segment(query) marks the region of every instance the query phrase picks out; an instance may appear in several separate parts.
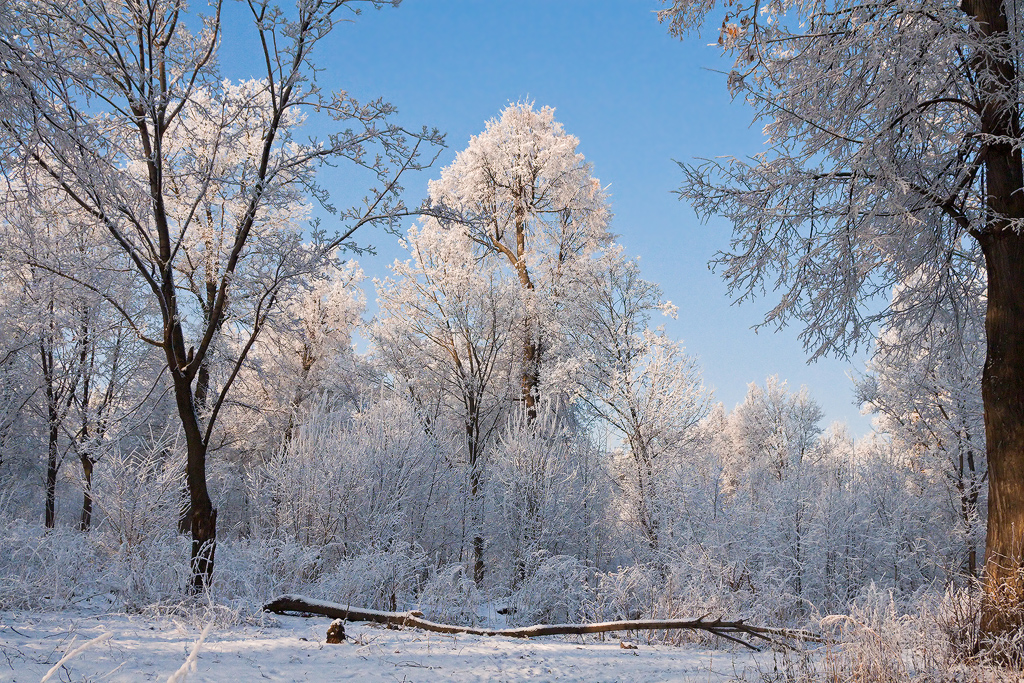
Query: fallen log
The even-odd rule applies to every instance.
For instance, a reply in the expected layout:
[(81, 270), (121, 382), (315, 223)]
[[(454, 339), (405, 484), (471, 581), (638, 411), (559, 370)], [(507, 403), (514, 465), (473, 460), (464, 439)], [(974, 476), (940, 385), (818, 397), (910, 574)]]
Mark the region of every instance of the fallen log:
[(663, 620), (629, 620), (582, 624), (542, 624), (517, 628), (491, 629), (442, 624), (426, 620), (420, 611), (389, 612), (360, 608), (307, 598), (303, 596), (287, 594), (280, 596), (263, 607), (264, 611), (282, 614), (291, 612), (321, 615), (329, 618), (378, 623), (394, 627), (410, 627), (438, 633), (525, 638), (556, 635), (578, 635), (622, 631), (685, 629), (706, 631), (754, 650), (760, 649), (735, 635), (745, 635), (758, 638), (777, 646), (793, 649), (785, 640), (822, 642), (821, 636), (806, 631), (752, 626), (742, 621), (706, 620), (708, 615), (692, 620), (673, 619)]

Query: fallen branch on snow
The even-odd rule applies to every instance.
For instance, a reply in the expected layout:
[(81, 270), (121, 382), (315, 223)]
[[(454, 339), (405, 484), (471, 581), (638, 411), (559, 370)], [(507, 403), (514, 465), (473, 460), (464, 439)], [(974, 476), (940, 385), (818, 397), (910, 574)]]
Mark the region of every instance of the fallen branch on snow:
[(488, 629), (442, 624), (423, 619), (423, 613), (418, 611), (388, 612), (359, 608), (307, 598), (299, 595), (282, 595), (263, 607), (265, 611), (281, 614), (292, 612), (315, 614), (336, 619), (380, 623), (395, 627), (411, 627), (439, 633), (526, 638), (555, 635), (578, 635), (619, 631), (685, 629), (705, 631), (758, 651), (758, 648), (732, 634), (742, 634), (762, 639), (776, 646), (792, 648), (785, 640), (822, 642), (821, 636), (806, 631), (752, 626), (740, 621), (705, 620), (706, 616), (691, 620), (635, 620), (580, 624), (536, 625), (518, 628)]

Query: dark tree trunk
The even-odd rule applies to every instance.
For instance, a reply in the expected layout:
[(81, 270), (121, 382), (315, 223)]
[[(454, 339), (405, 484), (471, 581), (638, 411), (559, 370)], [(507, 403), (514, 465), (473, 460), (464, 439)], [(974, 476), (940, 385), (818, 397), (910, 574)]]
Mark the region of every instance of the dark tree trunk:
[(91, 522), (93, 503), (91, 492), (94, 462), (88, 455), (83, 454), (80, 456), (83, 472), (83, 502), (80, 523), (80, 530), (88, 532), (91, 526)]
[(201, 593), (209, 587), (213, 571), (216, 542), (216, 528), (217, 512), (214, 508), (207, 488), (206, 469), (207, 444), (195, 410), (190, 379), (175, 370), (173, 374), (176, 400), (179, 416), (182, 422), (187, 451), (186, 480), (190, 502), (190, 527), (192, 539), (191, 561), (192, 579), (191, 589), (193, 593)]
[(976, 50), (973, 65), (978, 86), (981, 134), (996, 137), (987, 144), (984, 158), (987, 210), (986, 224), (978, 237), (987, 263), (988, 307), (986, 318), (987, 353), (982, 382), (989, 475), (989, 493), (982, 628), (985, 633), (998, 634), (1016, 626), (1024, 599), (1021, 562), (1024, 552), (1024, 239), (1011, 222), (1024, 218), (1024, 173), (1020, 149), (1005, 141), (1020, 138), (1020, 117), (1016, 108), (1017, 74), (1003, 0), (963, 0), (961, 7), (976, 22), (975, 35), (987, 48)]
[(474, 582), (478, 587), (482, 586), (485, 574), (484, 551), (484, 539), (482, 535), (483, 520), (481, 519), (482, 509), (481, 463), (479, 461), (479, 443), (478, 436), (468, 424), (467, 429), (470, 433), (469, 446), (471, 502), (470, 522), (473, 535), (472, 545), (473, 549), (473, 570)]
[(526, 338), (523, 345), (522, 358), (523, 365), (521, 383), (522, 398), (527, 418), (529, 424), (535, 423), (537, 416), (537, 409), (536, 405), (539, 392), (539, 350), (533, 334), (534, 325), (532, 319), (527, 319), (524, 326), (525, 328)]
[[(78, 452), (83, 472), (83, 502), (80, 520), (80, 530), (86, 531), (90, 529), (93, 503), (91, 493), (94, 459), (88, 454), (88, 445), (90, 438), (90, 420), (91, 386), (95, 355), (90, 343), (89, 310), (83, 301), (82, 311), (79, 365), (82, 370), (81, 425), (78, 437)], [(110, 381), (116, 374), (116, 359)]]
[[(55, 494), (57, 477), (59, 469), (58, 446), (58, 431), (56, 411), (51, 408), (48, 412), (49, 416), (48, 445), (47, 471), (46, 476), (45, 524), (46, 528), (55, 528)], [(49, 400), (51, 392), (48, 388), (47, 394)]]
[(50, 344), (47, 344), (45, 338), (40, 338), (40, 349), (42, 366), (45, 384), (45, 395), (47, 410), (48, 435), (47, 439), (48, 449), (45, 488), (45, 528), (55, 528), (55, 502), (56, 482), (60, 464), (58, 456), (59, 416), (55, 386), (54, 365), (54, 357), (52, 345), (53, 333), (53, 302), (50, 301), (50, 321), (51, 331)]
[(1010, 229), (988, 237), (983, 244), (988, 271), (987, 356), (983, 374), (983, 390), (989, 474), (989, 493), (985, 569), (985, 593), (982, 627), (986, 633), (1001, 633), (1018, 624), (1024, 600), (1024, 575), (1021, 564), (1024, 547), (1024, 238)]

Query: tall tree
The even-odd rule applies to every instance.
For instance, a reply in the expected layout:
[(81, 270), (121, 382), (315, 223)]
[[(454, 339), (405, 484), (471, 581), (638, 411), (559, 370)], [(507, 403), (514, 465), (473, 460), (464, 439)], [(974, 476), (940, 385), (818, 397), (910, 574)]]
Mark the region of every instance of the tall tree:
[[(388, 121), (394, 107), (380, 101), (362, 105), (343, 94), (322, 93), (314, 79), (313, 50), (342, 15), (358, 8), (355, 0), (300, 2), (289, 12), (262, 0), (248, 0), (262, 71), (257, 79), (234, 85), (223, 80), (215, 60), (221, 32), (221, 2), (213, 2), (210, 14), (193, 14), (178, 0), (53, 2), (12, 2), (18, 21), (4, 24), (0, 44), (7, 115), (0, 128), (21, 159), (49, 175), (66, 196), (102, 225), (111, 244), (128, 256), (159, 313), (155, 320), (134, 316), (109, 297), (142, 338), (163, 352), (187, 449), (186, 479), (190, 498), (192, 590), (201, 592), (209, 583), (214, 565), (217, 514), (207, 487), (207, 453), (220, 411), (239, 371), (282, 291), (303, 275), (316, 271), (361, 225), (390, 221), (406, 211), (399, 198), (401, 174), (419, 166), (421, 144), (442, 141), (436, 132), (409, 133)], [(293, 219), (295, 205), (310, 197), (326, 203), (326, 192), (314, 181), (317, 166), (329, 159), (346, 159), (368, 169), (379, 181), (360, 206), (344, 212), (342, 233), (330, 238), (316, 228), (306, 240)], [(319, 141), (296, 136), (305, 110), (324, 112), (352, 127)], [(224, 365), (224, 374), (215, 385), (208, 377), (210, 359), (227, 324), (244, 340)], [(201, 261), (211, 264), (203, 273), (203, 301), (194, 307), (185, 282)], [(217, 240), (195, 239), (212, 226), (218, 226)]]
[(514, 304), (516, 299), (514, 287), (492, 261), (479, 263), (474, 243), (460, 226), (447, 230), (434, 218), (426, 218), (421, 226), (410, 229), (406, 242), (414, 258), (392, 265), (393, 277), (378, 283), (378, 300), (381, 310), (373, 334), (379, 358), (396, 381), (420, 403), (434, 403), (456, 422), (464, 436), (465, 464), (468, 476), (470, 501), (469, 520), (475, 581), (479, 586), (484, 580), (484, 552), (483, 507), (485, 455), (509, 411), (516, 331), (522, 320)]
[[(57, 476), (70, 450), (82, 456), (80, 427), (88, 429), (85, 419), (93, 390), (103, 374), (109, 374), (102, 360), (97, 365), (97, 347), (106, 344), (104, 337), (117, 337), (116, 324), (110, 329), (102, 299), (88, 289), (77, 287), (71, 279), (56, 275), (51, 264), (59, 262), (62, 270), (110, 293), (127, 293), (119, 274), (125, 263), (116, 263), (109, 249), (96, 242), (96, 224), (43, 179), (42, 183), (11, 182), (6, 183), (2, 210), (4, 258), (12, 267), (9, 277), (20, 286), (19, 296), (26, 306), (19, 324), (24, 331), (35, 338), (35, 353), (38, 369), (38, 401), (30, 403), (42, 419), (46, 436), (45, 525), (51, 528), (56, 524)], [(83, 521), (92, 514), (85, 511), (92, 506), (88, 491), (93, 462), (90, 457), (80, 457), (85, 485)], [(117, 375), (116, 361), (111, 373)]]
[[(765, 121), (770, 148), (748, 160), (728, 159), (683, 166), (686, 180), (681, 192), (704, 215), (721, 214), (733, 222), (733, 247), (718, 258), (733, 291), (741, 300), (769, 288), (782, 292), (781, 302), (767, 315), (766, 323), (803, 322), (806, 347), (814, 354), (843, 353), (870, 334), (873, 322), (901, 326), (909, 319), (930, 314), (925, 304), (902, 311), (871, 299), (922, 270), (934, 273), (926, 282), (932, 307), (942, 300), (971, 239), (983, 252), (988, 286), (986, 322), (987, 354), (982, 381), (989, 469), (989, 507), (983, 629), (997, 633), (1017, 624), (1024, 597), (1024, 322), (1024, 169), (1022, 159), (1020, 64), (1024, 54), (1017, 0), (885, 0), (881, 3), (856, 0), (726, 3), (719, 43), (736, 59), (728, 80), (732, 93), (743, 96)], [(717, 3), (674, 0), (659, 15), (676, 35), (698, 26)]]
[(521, 399), (530, 419), (536, 419), (546, 344), (544, 324), (556, 316), (556, 311), (542, 308), (567, 300), (572, 281), (580, 281), (576, 272), (598, 250), (610, 244), (611, 235), (607, 228), (610, 214), (602, 187), (577, 149), (580, 140), (568, 134), (554, 118), (554, 109), (546, 106), (536, 112), (530, 103), (516, 103), (504, 109), (499, 118), (488, 121), (484, 132), (472, 137), (469, 144), (429, 187), (430, 199), (437, 212), (467, 226), (470, 238), (483, 248), (485, 255), (504, 261), (514, 272), (520, 283), (523, 309), (521, 333)]
[(608, 252), (592, 283), (594, 295), (579, 318), (584, 322), (573, 331), (583, 349), (588, 351), (586, 368), (581, 374), (583, 389), (581, 399), (591, 413), (616, 432), (628, 452), (628, 464), (621, 476), (628, 508), (627, 515), (639, 531), (650, 553), (657, 553), (663, 520), (660, 511), (668, 459), (677, 454), (693, 438), (697, 424), (707, 414), (709, 394), (705, 389), (695, 359), (685, 354), (682, 345), (668, 338), (663, 331), (650, 329), (651, 314), (657, 310), (675, 316), (676, 308), (670, 303), (662, 303), (660, 288), (640, 278), (638, 262), (623, 258), (620, 250), (614, 249)]

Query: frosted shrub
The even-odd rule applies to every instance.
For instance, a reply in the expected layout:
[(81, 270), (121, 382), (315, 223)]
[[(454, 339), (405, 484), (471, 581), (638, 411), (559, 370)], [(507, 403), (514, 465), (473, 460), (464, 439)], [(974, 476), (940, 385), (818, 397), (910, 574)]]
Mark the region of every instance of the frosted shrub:
[(818, 630), (826, 636), (824, 646), (808, 648), (797, 655), (786, 653), (775, 659), (773, 671), (761, 670), (761, 680), (809, 683), (835, 683), (839, 681), (855, 683), (960, 683), (979, 681), (990, 683), (1019, 683), (1020, 669), (1007, 665), (1005, 645), (1013, 646), (1014, 636), (1004, 638), (991, 649), (973, 650), (977, 635), (981, 594), (977, 585), (946, 590), (944, 594), (924, 592), (901, 601), (893, 592), (871, 585), (857, 595), (845, 613), (821, 618)]
[(138, 546), (164, 529), (171, 528), (177, 524), (180, 508), (180, 492), (184, 483), (184, 474), (180, 464), (185, 458), (170, 455), (177, 450), (174, 443), (155, 443), (149, 448), (126, 453), (116, 450), (103, 458), (101, 467), (97, 467), (94, 497), (102, 516), (101, 521), (103, 529), (112, 533), (120, 543), (130, 547)]
[(190, 540), (169, 529), (165, 529), (134, 545), (120, 545), (109, 577), (117, 584), (112, 593), (120, 598), (123, 608), (133, 612), (153, 602), (181, 600), (185, 596), (190, 577), (189, 566)]
[(510, 621), (513, 625), (528, 625), (540, 623), (552, 623), (585, 622), (593, 620), (597, 612), (597, 606), (594, 589), (591, 584), (594, 574), (593, 570), (576, 558), (568, 556), (546, 556), (542, 552), (532, 559), (535, 565), (522, 585), (509, 597)]
[(268, 463), (249, 472), (249, 490), (254, 517), (250, 525), (257, 535), (290, 538), (303, 544), (318, 546), (340, 544), (346, 554), (355, 554), (372, 547), (387, 547), (394, 541), (408, 538), (419, 500), (419, 485), (433, 480), (432, 471), (437, 465), (438, 453), (408, 402), (390, 399), (367, 407), (353, 415), (332, 408), (325, 400), (318, 403), (292, 437)]
[(108, 548), (94, 542), (86, 535), (64, 528), (46, 530), (41, 524), (15, 520), (0, 526), (0, 610), (19, 609), (63, 609), (94, 594), (105, 592), (111, 587), (104, 579), (103, 569), (111, 559)]
[(366, 553), (351, 558), (339, 560), (333, 567), (325, 567), (322, 576), (309, 586), (309, 592), (315, 597), (336, 602), (375, 609), (392, 611), (404, 608), (412, 603), (418, 581), (426, 565), (426, 558), (420, 549), (403, 544), (398, 544), (392, 549)]
[(8, 522), (0, 535), (0, 608), (60, 609), (94, 598), (111, 599), (116, 607), (133, 610), (155, 601), (180, 598), (187, 583), (187, 542), (172, 531), (177, 522), (180, 470), (169, 464), (169, 444), (158, 443), (150, 448), (124, 453), (117, 451), (106, 453), (97, 469), (94, 497), (99, 513), (94, 532), (84, 533), (60, 527), (46, 531), (41, 525), (20, 521)]
[(748, 579), (742, 567), (709, 564), (699, 567), (699, 556), (691, 559), (691, 563), (670, 565), (666, 579), (664, 594), (660, 607), (663, 615), (676, 618), (690, 618), (706, 614), (727, 619), (745, 618), (752, 613), (752, 605), (759, 605), (761, 600), (770, 601), (770, 596), (754, 596), (746, 584)]
[(99, 599), (102, 604), (133, 611), (153, 602), (182, 599), (188, 576), (188, 541), (170, 532), (155, 534), (129, 546), (111, 532), (97, 531), (86, 533), (66, 528), (46, 529), (40, 524), (16, 520), (0, 528), (0, 609), (63, 609)]
[(174, 532), (180, 513), (180, 492), (183, 484), (182, 459), (171, 456), (177, 449), (171, 440), (154, 441), (148, 448), (124, 453), (117, 450), (105, 456), (96, 478), (95, 501), (101, 513), (99, 529), (113, 546), (114, 562), (110, 573), (117, 584), (113, 591), (123, 599), (126, 608), (133, 609), (148, 603), (166, 599), (179, 599), (188, 583), (188, 541)]
[(290, 539), (261, 539), (223, 542), (218, 545), (217, 568), (213, 590), (213, 599), (230, 605), (242, 615), (257, 614), (264, 604), (283, 593), (297, 593), (324, 600), (374, 609), (392, 610), (403, 609), (412, 604), (419, 580), (425, 573), (425, 557), (420, 549), (404, 544), (396, 544), (390, 549), (370, 549), (365, 553), (353, 556), (342, 555), (338, 547), (307, 546)]
[(463, 625), (477, 625), (478, 621), (477, 607), (483, 602), (483, 598), (475, 583), (462, 564), (448, 564), (431, 572), (419, 595), (419, 608), (428, 618), (439, 622)]
[(826, 659), (826, 668), (837, 680), (878, 683), (896, 682), (909, 680), (909, 672), (904, 653), (911, 651), (916, 643), (914, 618), (899, 609), (891, 592), (878, 589), (872, 584), (850, 607), (849, 614), (827, 616), (821, 620), (821, 630), (830, 635), (834, 642), (832, 655)]
[(598, 575), (597, 604), (601, 620), (624, 620), (644, 618), (655, 614), (665, 587), (664, 578), (656, 569), (643, 565), (633, 565), (626, 567), (620, 567), (617, 571)]
[(588, 546), (601, 532), (605, 503), (600, 487), (607, 489), (607, 482), (597, 461), (595, 449), (582, 435), (575, 434), (560, 421), (556, 407), (544, 404), (534, 423), (520, 413), (511, 422), (492, 452), (490, 491), (493, 500), (495, 536), (492, 553), (497, 556), (496, 564), (509, 590), (517, 590), (524, 580), (530, 580), (542, 557), (568, 555), (584, 559), (590, 554)]
[[(1024, 668), (1024, 625), (1011, 629), (994, 638), (981, 632), (982, 602), (984, 598), (983, 587), (980, 581), (973, 580), (962, 586), (949, 586), (928, 616), (940, 635), (933, 639), (942, 646), (940, 654), (944, 665), (949, 666), (955, 663), (978, 662), (985, 664), (1002, 665), (1011, 664), (1018, 669)], [(1024, 623), (1024, 616), (1019, 605), (1004, 607), (1017, 617), (1019, 623)], [(926, 608), (931, 608), (931, 604), (926, 604)]]
[(980, 584), (972, 582), (965, 586), (948, 586), (932, 617), (939, 631), (943, 635), (949, 650), (950, 659), (965, 660), (976, 655), (981, 641), (980, 621), (982, 593)]
[(324, 548), (304, 546), (290, 539), (240, 539), (218, 544), (214, 591), (218, 600), (226, 601), (245, 611), (259, 611), (262, 606), (280, 594), (305, 592), (322, 576), (324, 568)]

